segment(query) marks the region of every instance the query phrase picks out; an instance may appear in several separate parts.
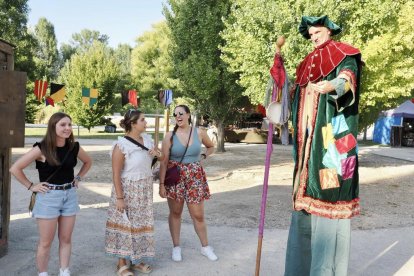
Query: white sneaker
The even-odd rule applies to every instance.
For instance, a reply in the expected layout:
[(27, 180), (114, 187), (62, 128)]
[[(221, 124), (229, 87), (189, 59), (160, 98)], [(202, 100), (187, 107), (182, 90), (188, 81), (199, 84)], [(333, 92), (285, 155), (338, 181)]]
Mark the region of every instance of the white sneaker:
[(42, 272), (37, 275), (39, 276), (48, 276), (48, 272)]
[(67, 268), (63, 270), (62, 269), (61, 267), (60, 270), (59, 276), (70, 276), (70, 272), (69, 268)]
[(207, 246), (205, 247), (201, 247), (201, 254), (207, 257), (209, 260), (214, 261), (218, 260), (218, 258), (215, 254), (213, 248), (211, 246)]
[(172, 260), (176, 262), (178, 262), (182, 261), (181, 248), (178, 246), (177, 246), (173, 248), (172, 253)]

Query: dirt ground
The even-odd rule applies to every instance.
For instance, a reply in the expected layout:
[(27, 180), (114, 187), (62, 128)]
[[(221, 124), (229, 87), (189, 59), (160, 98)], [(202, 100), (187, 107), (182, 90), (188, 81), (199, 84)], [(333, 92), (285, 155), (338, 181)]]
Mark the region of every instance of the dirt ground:
[[(242, 144), (226, 144), (226, 152), (213, 155), (204, 163), (213, 197), (206, 203), (205, 212), (208, 225), (222, 225), (243, 228), (254, 228), (258, 227), (263, 182), (266, 145)], [(351, 221), (353, 229), (363, 229), (394, 228), (414, 225), (414, 215), (412, 211), (414, 192), (414, 163), (393, 158), (380, 156), (372, 153), (369, 147), (360, 147), (360, 193), (362, 214)], [(266, 228), (287, 229), (290, 223), (291, 201), (291, 189), (293, 165), (291, 154), (292, 146), (274, 145), (271, 163), (269, 182), (268, 197), (266, 208)], [(80, 195), (80, 205), (106, 209), (111, 187), (111, 165), (109, 154), (110, 145), (84, 145), (80, 143), (91, 156), (94, 161), (94, 165), (86, 177)], [(154, 214), (156, 220), (167, 221), (168, 209), (166, 201), (158, 196), (158, 185), (154, 183)], [(19, 203), (15, 203), (13, 207), (14, 212), (26, 212), (26, 198)], [(33, 164), (25, 171), (30, 179), (37, 179), (37, 173)], [(13, 161), (30, 148), (23, 149), (13, 149)], [(186, 210), (183, 218), (184, 222), (192, 223)]]

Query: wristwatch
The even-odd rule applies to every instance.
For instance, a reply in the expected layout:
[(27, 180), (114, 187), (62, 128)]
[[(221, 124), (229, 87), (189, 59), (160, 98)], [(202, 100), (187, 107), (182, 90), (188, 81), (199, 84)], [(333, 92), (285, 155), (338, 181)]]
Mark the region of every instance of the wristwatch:
[(81, 178), (78, 174), (74, 179), (78, 181), (79, 183), (81, 180)]
[(200, 155), (204, 157), (205, 160), (207, 157), (207, 155), (203, 153)]

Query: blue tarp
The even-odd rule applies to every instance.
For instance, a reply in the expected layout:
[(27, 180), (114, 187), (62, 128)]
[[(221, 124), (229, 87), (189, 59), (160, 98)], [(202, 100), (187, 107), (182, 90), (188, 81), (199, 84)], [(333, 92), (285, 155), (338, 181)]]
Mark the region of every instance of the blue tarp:
[(414, 103), (408, 100), (399, 106), (400, 107), (383, 112), (382, 116), (378, 118), (375, 123), (373, 137), (373, 141), (378, 143), (385, 144), (390, 144), (391, 130), (391, 126), (402, 126), (403, 118), (414, 118)]
[(400, 116), (392, 116), (390, 117), (382, 117), (378, 118), (375, 124), (373, 135), (373, 141), (377, 143), (384, 144), (390, 144), (391, 131), (391, 127), (394, 126), (401, 126), (403, 118)]

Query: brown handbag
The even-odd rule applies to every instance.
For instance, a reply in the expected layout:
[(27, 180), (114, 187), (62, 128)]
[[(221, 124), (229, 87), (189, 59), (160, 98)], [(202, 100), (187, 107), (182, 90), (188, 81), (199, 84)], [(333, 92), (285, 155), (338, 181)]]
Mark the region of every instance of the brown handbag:
[[(167, 169), (165, 174), (164, 185), (167, 187), (175, 186), (179, 181), (180, 179), (180, 170), (178, 165), (176, 164)], [(192, 133), (193, 128), (191, 128), (188, 141), (186, 147), (185, 151), (179, 163), (181, 163), (187, 151), (189, 143)], [(171, 144), (170, 151), (170, 155), (171, 153), (171, 149), (172, 145)]]

